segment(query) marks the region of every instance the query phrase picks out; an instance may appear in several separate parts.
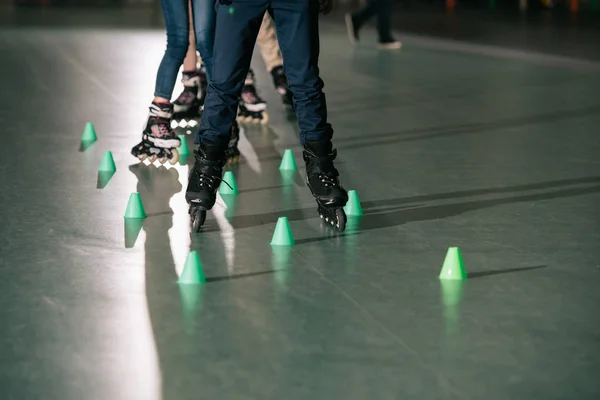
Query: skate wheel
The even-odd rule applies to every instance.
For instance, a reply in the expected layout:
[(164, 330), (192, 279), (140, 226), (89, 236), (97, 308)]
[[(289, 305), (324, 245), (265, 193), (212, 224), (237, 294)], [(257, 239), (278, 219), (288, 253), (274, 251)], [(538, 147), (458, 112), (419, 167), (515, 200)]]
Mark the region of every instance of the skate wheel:
[(163, 165), (167, 162), (168, 158), (166, 157), (160, 157), (162, 158), (158, 158), (159, 163), (162, 165)]
[(192, 228), (195, 232), (199, 232), (204, 223), (206, 219), (206, 210), (197, 209), (193, 212), (192, 217)]
[(156, 161), (157, 157), (154, 153), (153, 155), (147, 158), (150, 164), (154, 163)]
[(169, 160), (169, 161), (171, 165), (175, 165), (179, 160), (179, 154), (177, 150), (172, 150), (172, 156)]
[(341, 208), (340, 208), (335, 211), (336, 215), (336, 223), (335, 225), (337, 229), (340, 233), (344, 231), (345, 229), (347, 218), (345, 213), (343, 209)]
[(139, 160), (143, 162), (147, 157), (147, 155), (145, 154), (140, 154), (138, 157)]
[(269, 120), (269, 116), (267, 112), (266, 111), (263, 115), (263, 117), (260, 121), (260, 123), (264, 125), (268, 124)]

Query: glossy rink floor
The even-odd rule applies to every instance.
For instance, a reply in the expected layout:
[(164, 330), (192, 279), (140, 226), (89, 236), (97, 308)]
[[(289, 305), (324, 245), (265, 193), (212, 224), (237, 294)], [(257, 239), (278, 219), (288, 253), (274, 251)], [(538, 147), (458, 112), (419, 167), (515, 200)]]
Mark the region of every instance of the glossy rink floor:
[[(139, 140), (164, 42), (161, 30), (3, 29), (0, 33), (0, 121), (2, 127), (0, 213), (0, 391), (2, 399), (246, 399), (597, 399), (599, 395), (600, 213), (599, 68), (595, 64), (422, 39), (406, 40), (402, 52), (380, 54), (366, 45), (350, 49), (341, 24), (323, 22), (322, 69), (344, 185), (360, 194), (365, 213), (342, 237), (332, 236), (320, 224), (313, 199), (303, 181), (303, 170), (293, 177), (280, 175), (277, 166), (285, 148), (292, 148), (300, 162), (296, 126), (289, 122), (258, 56), (255, 65), (261, 92), (270, 104), (270, 128), (245, 128), (241, 143), (244, 163), (234, 170), (241, 193), (234, 199), (222, 200), (210, 215), (204, 232), (191, 235), (184, 194), (190, 164), (166, 168), (141, 165), (128, 152)], [(460, 246), (470, 276), (464, 284), (442, 285), (437, 277), (448, 246)], [(180, 288), (176, 282), (189, 250), (199, 251), (209, 283), (205, 286)], [(269, 242), (278, 216), (288, 216), (298, 244), (292, 249), (271, 249)], [(139, 191), (149, 215), (142, 226), (124, 225), (123, 215), (129, 194)], [(108, 182), (97, 175), (97, 167), (105, 150), (113, 151), (118, 171)], [(100, 140), (81, 152), (79, 139), (86, 121), (94, 122)]]

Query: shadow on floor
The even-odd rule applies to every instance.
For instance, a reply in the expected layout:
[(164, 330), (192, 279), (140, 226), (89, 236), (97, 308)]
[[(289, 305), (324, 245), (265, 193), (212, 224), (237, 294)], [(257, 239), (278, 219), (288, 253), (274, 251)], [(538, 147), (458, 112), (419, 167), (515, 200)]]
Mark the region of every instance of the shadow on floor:
[(538, 266), (522, 267), (516, 268), (512, 268), (500, 270), (486, 271), (471, 272), (467, 273), (468, 279), (473, 279), (487, 277), (491, 276), (511, 273), (522, 272), (533, 270), (542, 269), (548, 267), (545, 265)]
[[(600, 106), (591, 106), (575, 110), (557, 111), (521, 117), (510, 118), (494, 121), (478, 123), (459, 124), (421, 128), (410, 129), (402, 131), (389, 132), (350, 137), (334, 137), (334, 145), (339, 149), (348, 149), (390, 145), (394, 143), (403, 143), (445, 137), (473, 134), (482, 134), (493, 133), (500, 130), (510, 129), (543, 123), (551, 123), (576, 118), (588, 117), (600, 115)], [(261, 161), (279, 160), (282, 156), (270, 145), (269, 147), (255, 147), (256, 154)]]
[[(468, 212), (500, 205), (515, 203), (547, 200), (596, 193), (600, 193), (600, 176), (588, 177), (542, 182), (532, 184), (441, 193), (403, 198), (366, 201), (362, 203), (364, 214), (360, 222), (360, 231), (390, 227), (413, 222), (447, 218)], [(249, 215), (233, 216), (230, 222), (235, 229), (239, 229), (275, 223), (280, 216), (284, 215), (291, 221), (298, 221), (317, 217), (316, 207)], [(475, 200), (446, 204), (424, 205), (420, 204), (412, 206), (406, 205), (411, 203), (469, 197), (483, 195), (494, 194), (528, 192), (533, 190), (542, 190), (541, 192), (521, 194), (491, 199)], [(329, 236), (320, 238), (302, 239), (307, 243), (328, 240)], [(596, 184), (592, 186), (571, 186), (583, 184)], [(380, 209), (387, 206), (389, 209)]]

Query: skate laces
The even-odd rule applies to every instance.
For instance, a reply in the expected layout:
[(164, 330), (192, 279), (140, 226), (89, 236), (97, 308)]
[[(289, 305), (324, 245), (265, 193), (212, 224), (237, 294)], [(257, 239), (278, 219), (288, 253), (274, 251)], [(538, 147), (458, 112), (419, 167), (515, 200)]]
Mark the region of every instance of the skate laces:
[(198, 182), (201, 187), (205, 187), (211, 189), (215, 188), (219, 184), (223, 182), (231, 189), (233, 190), (232, 186), (227, 182), (222, 179), (221, 174), (217, 175), (210, 174), (209, 171), (211, 169), (215, 170), (215, 172), (219, 172), (219, 170), (223, 165), (224, 163), (217, 161), (208, 160), (202, 153), (196, 150), (195, 153), (197, 161), (202, 165), (198, 170), (193, 169), (196, 173)]
[(323, 173), (319, 173), (318, 176), (321, 182), (327, 187), (332, 187), (336, 185), (337, 183), (336, 178), (335, 176), (331, 176), (327, 174)]
[(170, 119), (159, 118), (155, 117), (151, 117), (152, 122), (150, 127), (153, 134), (158, 137), (174, 136), (175, 134), (170, 127)]

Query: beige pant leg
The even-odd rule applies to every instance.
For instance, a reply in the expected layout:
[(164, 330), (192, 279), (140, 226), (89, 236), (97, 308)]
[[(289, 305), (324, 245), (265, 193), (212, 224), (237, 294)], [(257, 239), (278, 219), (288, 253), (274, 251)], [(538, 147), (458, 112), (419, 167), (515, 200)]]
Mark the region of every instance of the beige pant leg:
[(265, 12), (262, 24), (258, 34), (257, 41), (260, 51), (268, 72), (271, 72), (273, 68), (283, 65), (283, 60), (277, 39), (276, 31), (274, 22), (268, 12)]

